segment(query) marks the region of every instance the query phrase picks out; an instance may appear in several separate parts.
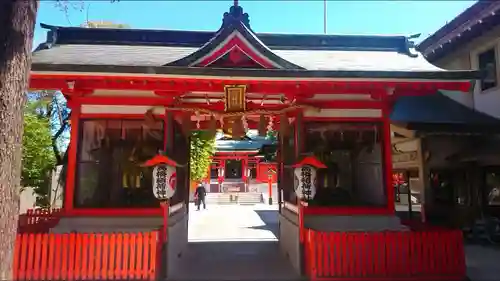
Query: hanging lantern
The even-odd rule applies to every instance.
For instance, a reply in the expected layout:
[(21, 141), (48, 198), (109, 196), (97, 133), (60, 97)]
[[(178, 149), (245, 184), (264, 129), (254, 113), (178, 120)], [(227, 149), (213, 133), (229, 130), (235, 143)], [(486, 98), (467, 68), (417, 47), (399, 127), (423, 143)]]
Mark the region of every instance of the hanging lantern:
[(317, 178), (316, 176), (317, 172), (316, 170), (322, 168), (327, 168), (323, 163), (313, 156), (307, 156), (298, 163), (292, 166), (295, 168), (294, 171), (295, 180), (294, 189), (297, 196), (300, 200), (308, 201), (314, 198), (315, 194), (316, 194)]
[(201, 117), (199, 111), (197, 111), (195, 112), (196, 120), (196, 127), (198, 131), (201, 127), (200, 125), (201, 119)]
[(242, 119), (242, 124), (245, 134), (248, 130), (248, 123), (246, 118), (243, 114), (241, 121)]
[(173, 197), (175, 193), (177, 181), (176, 176), (176, 168), (178, 165), (177, 163), (166, 156), (162, 155), (157, 155), (152, 158), (144, 163), (142, 166), (147, 167), (153, 167), (153, 182), (152, 187), (154, 196), (159, 200), (167, 200)]
[(273, 116), (269, 116), (267, 128), (267, 132), (269, 132), (273, 131), (273, 127), (274, 125), (273, 120)]
[(224, 175), (225, 171), (224, 166), (221, 166), (218, 170), (218, 180), (219, 184), (223, 184), (222, 183), (224, 179)]

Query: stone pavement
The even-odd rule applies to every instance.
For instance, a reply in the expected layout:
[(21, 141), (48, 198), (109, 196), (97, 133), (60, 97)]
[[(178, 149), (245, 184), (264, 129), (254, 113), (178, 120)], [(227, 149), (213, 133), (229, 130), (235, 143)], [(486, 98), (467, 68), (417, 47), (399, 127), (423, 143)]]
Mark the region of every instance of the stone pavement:
[[(261, 204), (253, 206), (223, 205), (208, 205), (207, 210), (195, 211), (194, 206), (190, 207), (189, 230), (188, 237), (189, 241), (188, 250), (182, 257), (182, 267), (177, 270), (176, 276), (170, 276), (169, 280), (181, 281), (190, 280), (299, 280), (300, 278), (280, 251), (277, 239), (278, 225), (277, 206)], [(500, 249), (476, 245), (466, 245), (467, 272), (471, 281), (500, 281)]]
[(278, 225), (277, 206), (270, 206), (262, 204), (253, 206), (221, 205), (209, 205), (206, 210), (196, 211), (190, 207), (189, 238), (188, 250), (182, 257), (182, 268), (178, 268), (175, 275), (169, 276), (169, 280), (179, 281), (184, 280), (288, 280), (292, 281), (300, 279), (279, 249), (277, 238)]
[(496, 281), (500, 280), (500, 249), (491, 246), (471, 245), (466, 245), (465, 248), (466, 253), (467, 273), (471, 281)]

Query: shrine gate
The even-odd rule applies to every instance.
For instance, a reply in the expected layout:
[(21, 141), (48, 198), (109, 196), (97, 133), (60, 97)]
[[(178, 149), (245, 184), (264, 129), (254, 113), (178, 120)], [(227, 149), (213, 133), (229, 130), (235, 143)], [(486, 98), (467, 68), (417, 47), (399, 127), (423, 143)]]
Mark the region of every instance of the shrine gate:
[[(153, 279), (168, 276), (168, 268), (174, 268), (187, 243), (189, 186), (189, 135), (192, 130), (223, 130), (235, 139), (243, 138), (247, 129), (257, 129), (263, 135), (269, 127), (279, 132), (278, 177), (280, 215), (280, 248), (298, 274), (313, 280), (464, 280), (465, 264), (461, 233), (455, 230), (428, 228), (424, 225), (403, 225), (395, 214), (392, 180), (390, 115), (392, 104), (402, 95), (433, 95), (439, 90), (468, 91), (479, 73), (472, 71), (448, 71), (435, 67), (414, 51), (412, 39), (402, 36), (311, 35), (257, 33), (251, 28), (249, 16), (236, 1), (223, 16), (221, 28), (215, 32), (124, 29), (96, 29), (42, 25), (49, 30), (46, 42), (34, 51), (30, 85), (31, 90), (61, 90), (71, 108), (71, 132), (63, 210), (28, 215), (21, 232), (37, 231), (51, 234), (20, 235), (16, 252), (15, 279), (45, 280), (90, 278), (107, 279), (118, 278)], [(159, 153), (178, 163), (174, 196), (168, 200), (168, 211), (164, 220), (165, 211), (152, 192), (153, 177), (152, 168), (141, 165)], [(73, 258), (53, 266), (48, 273), (41, 264), (54, 247)], [(297, 174), (300, 164), (307, 166), (307, 173)], [(68, 276), (54, 275), (65, 269), (70, 269)], [(102, 254), (103, 260), (95, 260), (95, 250)], [(150, 256), (139, 264), (138, 255)], [(112, 247), (97, 241), (112, 241)], [(309, 182), (311, 173), (315, 174), (315, 181)]]

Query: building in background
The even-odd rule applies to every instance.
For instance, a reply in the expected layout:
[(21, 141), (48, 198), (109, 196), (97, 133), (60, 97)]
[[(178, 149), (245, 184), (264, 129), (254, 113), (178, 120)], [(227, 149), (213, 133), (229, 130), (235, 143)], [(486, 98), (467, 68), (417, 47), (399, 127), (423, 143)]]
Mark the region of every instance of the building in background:
[[(426, 181), (422, 184), (427, 190), (426, 200), (433, 206), (426, 215), (432, 213), (445, 220), (454, 221), (463, 226), (474, 223), (480, 218), (493, 216), (500, 217), (500, 143), (498, 139), (498, 120), (500, 116), (500, 2), (480, 0), (420, 43), (416, 48), (430, 63), (447, 70), (481, 70), (481, 76), (469, 93), (440, 91), (440, 95), (434, 95), (431, 99), (406, 97), (406, 108), (396, 105), (391, 119), (395, 124), (412, 110), (417, 110), (423, 115), (427, 115), (427, 122), (439, 123), (439, 120), (448, 120), (448, 125), (439, 127), (438, 134), (420, 126), (420, 130), (405, 131), (407, 136), (414, 136), (425, 144), (408, 151), (409, 142), (398, 142), (394, 146), (401, 160), (414, 159), (410, 162), (426, 166), (420, 174)], [(399, 161), (393, 160), (396, 170)], [(404, 102), (400, 101), (398, 105), (403, 106)], [(418, 110), (419, 104), (424, 105)]]
[(467, 69), (484, 70), (484, 76), (474, 87), (472, 95), (464, 94), (448, 94), (449, 97), (471, 108), (495, 117), (500, 118), (500, 67), (499, 63), (500, 47), (500, 2), (480, 0), (420, 43), (417, 47), (418, 51), (422, 53), (428, 61), (439, 67), (451, 70)]
[[(276, 142), (267, 138), (249, 134), (248, 136), (241, 140), (234, 140), (230, 137), (226, 136), (222, 136), (216, 140), (215, 153), (212, 164), (210, 168), (210, 187), (209, 192), (248, 192), (252, 191), (250, 184), (261, 183), (267, 183), (268, 176), (267, 169), (269, 166), (276, 170), (276, 165), (274, 157), (277, 147)], [(276, 176), (274, 176), (272, 181), (276, 182)]]

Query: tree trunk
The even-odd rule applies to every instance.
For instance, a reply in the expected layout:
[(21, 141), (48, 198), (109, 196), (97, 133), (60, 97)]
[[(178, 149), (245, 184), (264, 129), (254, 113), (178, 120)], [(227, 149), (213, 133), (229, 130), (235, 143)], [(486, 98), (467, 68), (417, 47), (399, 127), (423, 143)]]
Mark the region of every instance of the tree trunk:
[(0, 280), (11, 280), (12, 268), (13, 248), (17, 230), (17, 221), (19, 209), (19, 200), (21, 165), (23, 122), (23, 107), (25, 103), (28, 83), (34, 27), (38, 5), (38, 0), (0, 0), (0, 212), (1, 216), (0, 223)]

